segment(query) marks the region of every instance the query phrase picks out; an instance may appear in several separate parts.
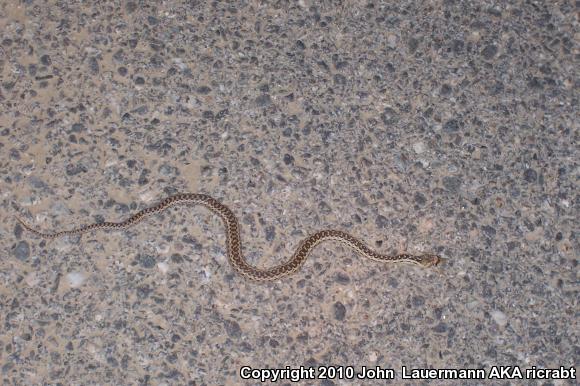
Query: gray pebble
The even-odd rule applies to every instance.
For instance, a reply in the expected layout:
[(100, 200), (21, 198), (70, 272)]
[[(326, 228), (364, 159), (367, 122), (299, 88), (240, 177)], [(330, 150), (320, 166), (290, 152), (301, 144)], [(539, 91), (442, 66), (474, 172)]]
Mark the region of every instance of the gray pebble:
[(416, 192), (414, 196), (414, 199), (416, 203), (422, 206), (423, 205), (426, 203), (426, 197), (420, 192)]
[(142, 186), (148, 183), (149, 181), (147, 177), (151, 172), (151, 171), (147, 169), (143, 169), (139, 177), (138, 182), (139, 185)]
[(13, 248), (13, 255), (17, 258), (22, 261), (24, 261), (28, 259), (30, 255), (30, 249), (29, 244), (25, 241), (19, 241), (17, 245)]
[(206, 86), (199, 86), (196, 91), (200, 94), (205, 95), (210, 93), (212, 89), (210, 87)]
[(489, 237), (494, 237), (496, 234), (496, 229), (490, 226), (489, 226), (485, 225), (487, 226), (482, 226), (482, 229), (485, 234)]
[(527, 84), (529, 88), (536, 89), (540, 90), (544, 88), (544, 86), (542, 80), (539, 78), (534, 76), (530, 78)]
[(229, 336), (233, 338), (237, 338), (241, 337), (242, 332), (240, 327), (238, 323), (236, 321), (230, 320), (224, 320), (224, 326), (228, 335)]
[(320, 211), (321, 212), (325, 214), (328, 214), (332, 212), (332, 208), (325, 202), (323, 201), (319, 203), (318, 208)]
[(408, 41), (407, 45), (410, 52), (415, 52), (417, 49), (420, 41), (415, 38), (410, 38)]
[(28, 179), (28, 183), (35, 188), (40, 189), (45, 189), (47, 188), (47, 184), (42, 180), (39, 178), (35, 176), (30, 176)]
[(125, 55), (123, 49), (119, 49), (113, 54), (113, 58), (116, 62), (120, 63), (124, 63), (125, 59)]
[(22, 235), (23, 231), (23, 227), (18, 223), (17, 223), (14, 228), (14, 234), (15, 238), (19, 239)]
[(71, 132), (79, 133), (86, 130), (85, 126), (81, 123), (74, 123), (71, 127)]
[(66, 167), (66, 174), (70, 176), (72, 176), (76, 175), (80, 173), (85, 173), (89, 170), (83, 165), (79, 164), (74, 165), (69, 163)]
[(347, 79), (344, 75), (340, 74), (335, 74), (333, 78), (334, 79), (334, 83), (338, 85), (344, 85), (347, 83)]
[(457, 120), (453, 119), (446, 122), (443, 127), (443, 131), (449, 133), (457, 132), (459, 129), (459, 123)]
[(375, 223), (377, 227), (383, 229), (388, 227), (388, 220), (386, 217), (382, 215), (378, 215), (375, 220)]
[(333, 307), (334, 312), (334, 316), (336, 320), (343, 320), (345, 319), (346, 311), (346, 307), (340, 302), (336, 302)]
[(389, 107), (386, 107), (381, 114), (381, 119), (385, 125), (392, 125), (397, 123), (399, 119), (399, 114), (393, 109)]
[(266, 240), (270, 242), (274, 240), (276, 235), (275, 228), (274, 226), (269, 225), (265, 227), (265, 234)]
[(13, 148), (14, 149), (10, 149), (10, 154), (9, 152), (10, 158), (11, 160), (15, 160), (16, 161), (20, 160), (20, 154), (18, 150)]
[(529, 183), (533, 183), (537, 181), (537, 172), (533, 169), (529, 168), (531, 169), (526, 169), (524, 172), (524, 180)]
[(146, 285), (140, 286), (137, 289), (137, 296), (139, 299), (143, 299), (148, 298), (152, 290), (149, 286), (150, 285), (144, 284)]
[(486, 60), (490, 60), (494, 58), (498, 51), (498, 49), (496, 45), (490, 44), (491, 45), (487, 45), (481, 52), (481, 54)]
[(50, 56), (48, 55), (42, 55), (40, 59), (40, 60), (43, 65), (47, 66), (51, 65), (52, 62)]
[(448, 327), (446, 323), (442, 322), (441, 322), (434, 327), (433, 326), (433, 331), (437, 333), (443, 333), (447, 331)]
[(156, 263), (156, 259), (152, 256), (148, 255), (143, 255), (139, 254), (136, 258), (136, 263), (140, 265), (141, 267), (149, 269), (155, 267)]
[(240, 351), (245, 352), (253, 352), (254, 350), (252, 346), (248, 343), (246, 342), (242, 342), (239, 347)]
[(262, 94), (255, 99), (255, 102), (258, 107), (266, 107), (270, 105), (271, 103), (271, 99), (269, 95), (267, 94)]
[(89, 57), (89, 70), (92, 75), (97, 75), (99, 72), (99, 64), (96, 58), (95, 57), (91, 57), (90, 59)]
[(464, 46), (464, 42), (461, 40), (457, 39), (453, 40), (453, 41), (451, 46), (454, 53), (458, 54), (462, 53)]
[(135, 113), (140, 115), (144, 115), (148, 113), (149, 109), (146, 105), (143, 105), (136, 108), (137, 109), (132, 110), (132, 113)]
[[(182, 241), (183, 242), (192, 246), (193, 250), (197, 252), (201, 251), (203, 249), (203, 245), (194, 237), (188, 234), (183, 236)], [(177, 255), (173, 255), (172, 258)]]
[(153, 26), (158, 24), (158, 19), (156, 17), (152, 16), (148, 16), (147, 19), (149, 25)]
[(175, 253), (176, 254), (172, 254), (170, 258), (171, 260), (171, 262), (178, 264), (182, 263), (184, 261), (183, 257), (179, 254)]
[(132, 1), (130, 1), (125, 4), (125, 9), (127, 12), (128, 13), (132, 13), (137, 9), (137, 5), (136, 2)]
[(165, 176), (173, 176), (178, 174), (178, 169), (175, 167), (171, 166), (167, 164), (164, 164), (159, 167), (159, 173)]
[(351, 280), (350, 279), (346, 274), (340, 272), (338, 273), (337, 273), (334, 279), (337, 283), (346, 285), (346, 284), (350, 283)]
[(6, 364), (2, 366), (2, 372), (3, 374), (7, 374), (13, 367), (14, 366), (12, 362), (7, 362), (9, 363), (4, 363)]
[(418, 307), (420, 307), (424, 305), (425, 303), (425, 298), (421, 296), (413, 296), (412, 301), (413, 306)]
[(453, 193), (454, 193), (458, 192), (461, 186), (462, 182), (461, 178), (456, 176), (447, 176), (443, 178), (443, 186), (449, 191)]

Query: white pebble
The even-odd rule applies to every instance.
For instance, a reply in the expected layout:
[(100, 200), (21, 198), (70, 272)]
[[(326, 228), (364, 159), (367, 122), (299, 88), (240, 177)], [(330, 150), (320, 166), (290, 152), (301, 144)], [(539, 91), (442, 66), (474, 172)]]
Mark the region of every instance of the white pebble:
[(392, 34), (389, 34), (387, 38), (387, 43), (390, 48), (396, 48), (397, 44), (397, 40), (398, 40), (396, 35)]
[(66, 278), (71, 288), (77, 288), (81, 286), (84, 282), (86, 280), (86, 276), (82, 273), (78, 272), (71, 272), (66, 275)]
[(414, 144), (413, 143), (413, 148), (416, 153), (418, 154), (422, 154), (425, 150), (425, 146), (423, 142), (418, 142)]
[(36, 274), (33, 272), (32, 272), (25, 276), (25, 281), (29, 287), (35, 287), (40, 281)]
[(165, 262), (160, 262), (156, 264), (161, 273), (165, 274), (167, 273), (169, 269), (169, 265)]
[(145, 203), (148, 203), (154, 200), (156, 195), (153, 191), (145, 191), (139, 194), (139, 196), (141, 201)]
[(497, 324), (501, 327), (502, 327), (506, 326), (507, 322), (507, 316), (502, 312), (498, 310), (495, 310), (491, 312), (491, 315), (496, 324)]

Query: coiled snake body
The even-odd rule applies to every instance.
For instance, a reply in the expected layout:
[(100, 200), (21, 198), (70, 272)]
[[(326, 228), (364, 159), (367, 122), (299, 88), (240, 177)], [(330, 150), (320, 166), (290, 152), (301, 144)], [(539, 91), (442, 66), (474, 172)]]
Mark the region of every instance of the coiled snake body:
[(414, 255), (405, 254), (393, 255), (383, 255), (375, 252), (358, 239), (345, 232), (337, 230), (321, 230), (304, 239), (296, 250), (291, 259), (279, 265), (266, 269), (260, 269), (249, 264), (243, 257), (240, 234), (240, 228), (236, 217), (230, 209), (209, 195), (193, 193), (171, 195), (156, 205), (142, 210), (122, 222), (105, 222), (88, 225), (78, 228), (52, 233), (43, 233), (33, 228), (17, 217), (17, 219), (25, 229), (43, 238), (53, 239), (69, 235), (76, 235), (99, 229), (123, 229), (131, 226), (143, 220), (146, 216), (163, 211), (174, 205), (184, 203), (190, 203), (202, 205), (221, 217), (226, 228), (227, 255), (232, 267), (246, 278), (257, 281), (270, 281), (278, 279), (298, 271), (314, 248), (320, 243), (327, 240), (335, 240), (344, 243), (360, 254), (372, 260), (387, 263), (411, 263), (426, 267), (435, 266), (441, 263), (444, 259), (437, 255), (432, 254)]

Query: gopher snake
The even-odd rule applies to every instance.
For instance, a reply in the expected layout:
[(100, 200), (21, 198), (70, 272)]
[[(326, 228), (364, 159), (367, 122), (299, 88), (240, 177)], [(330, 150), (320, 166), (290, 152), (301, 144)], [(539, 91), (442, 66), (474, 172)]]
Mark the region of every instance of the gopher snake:
[(277, 266), (266, 269), (260, 269), (249, 264), (243, 257), (240, 234), (240, 228), (236, 217), (230, 209), (210, 196), (203, 194), (187, 193), (170, 196), (154, 206), (142, 210), (122, 222), (107, 222), (97, 223), (70, 230), (53, 233), (43, 233), (33, 228), (17, 217), (24, 228), (40, 237), (52, 239), (68, 235), (76, 235), (99, 229), (123, 229), (131, 226), (143, 220), (146, 216), (163, 211), (174, 205), (184, 203), (190, 203), (202, 205), (221, 217), (226, 227), (227, 254), (232, 267), (243, 276), (249, 279), (259, 281), (268, 281), (275, 280), (293, 273), (300, 269), (316, 245), (327, 240), (335, 240), (344, 243), (362, 255), (372, 260), (389, 263), (411, 263), (426, 267), (435, 266), (441, 263), (444, 259), (437, 255), (427, 254), (416, 256), (407, 254), (391, 255), (378, 254), (356, 238), (345, 232), (337, 230), (323, 230), (315, 233), (303, 240), (295, 252), (291, 259)]

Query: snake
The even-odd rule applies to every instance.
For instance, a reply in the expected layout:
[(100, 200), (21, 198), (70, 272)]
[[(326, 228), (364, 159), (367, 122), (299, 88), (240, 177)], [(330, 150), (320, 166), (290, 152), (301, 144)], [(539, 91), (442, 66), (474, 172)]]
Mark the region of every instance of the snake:
[(51, 233), (45, 233), (33, 228), (17, 216), (16, 218), (26, 230), (42, 238), (49, 239), (56, 239), (64, 236), (79, 235), (99, 229), (125, 229), (142, 221), (150, 215), (161, 212), (175, 205), (182, 204), (191, 204), (204, 206), (212, 212), (220, 217), (226, 227), (226, 236), (227, 256), (230, 264), (234, 270), (246, 278), (255, 281), (273, 281), (295, 273), (301, 268), (315, 247), (325, 241), (333, 240), (343, 243), (361, 255), (371, 260), (383, 263), (408, 263), (426, 267), (436, 266), (442, 263), (445, 259), (438, 255), (432, 254), (411, 255), (406, 253), (394, 255), (379, 254), (357, 238), (344, 231), (331, 229), (321, 230), (305, 238), (299, 245), (290, 259), (280, 264), (270, 268), (259, 268), (252, 265), (244, 258), (238, 220), (233, 211), (228, 207), (209, 195), (197, 193), (184, 193), (170, 196), (153, 206), (145, 208), (120, 222), (103, 222), (95, 223), (68, 230)]

